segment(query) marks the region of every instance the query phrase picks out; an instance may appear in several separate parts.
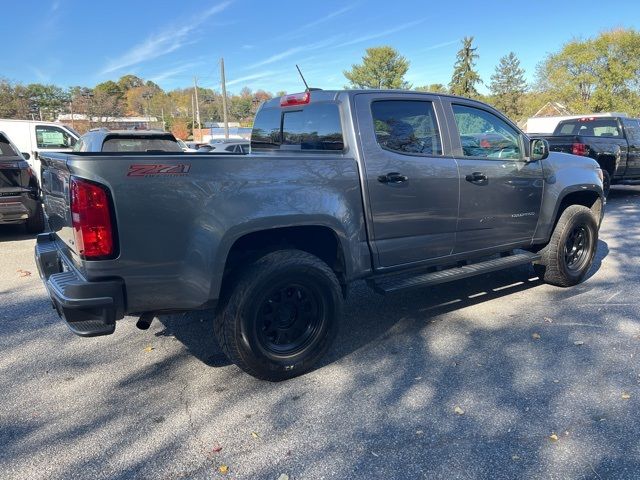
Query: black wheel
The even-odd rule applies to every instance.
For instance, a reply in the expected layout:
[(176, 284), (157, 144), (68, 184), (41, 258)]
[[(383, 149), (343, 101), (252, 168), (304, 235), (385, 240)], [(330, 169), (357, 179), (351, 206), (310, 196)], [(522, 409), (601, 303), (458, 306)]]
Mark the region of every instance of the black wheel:
[(45, 221), (43, 208), (40, 202), (37, 207), (33, 214), (27, 219), (26, 224), (26, 229), (28, 233), (42, 233), (45, 229)]
[(607, 198), (609, 194), (611, 186), (611, 178), (609, 172), (605, 170), (602, 170), (603, 174), (603, 193), (605, 198)]
[(242, 270), (235, 280), (233, 288), (217, 316), (215, 323), (217, 339), (221, 347), (230, 360), (252, 376), (269, 381), (279, 381), (297, 376), (310, 370), (326, 352), (335, 337), (342, 306), (341, 289), (335, 274), (322, 260), (308, 253), (296, 250), (282, 250), (267, 254)]
[(582, 281), (590, 268), (597, 248), (598, 236), (598, 223), (592, 211), (586, 207), (578, 205), (571, 205), (563, 212), (554, 230), (549, 243), (540, 252), (542, 257), (538, 264), (533, 264), (537, 274), (547, 283), (564, 287), (576, 285)]

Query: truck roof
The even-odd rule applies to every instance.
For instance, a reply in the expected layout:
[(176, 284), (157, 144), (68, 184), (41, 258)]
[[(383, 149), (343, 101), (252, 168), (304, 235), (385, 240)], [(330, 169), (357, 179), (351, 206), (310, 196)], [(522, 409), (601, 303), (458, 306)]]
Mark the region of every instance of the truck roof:
[[(367, 93), (398, 94), (428, 95), (461, 99), (468, 100), (467, 98), (455, 95), (442, 93), (420, 91), (397, 89), (355, 89), (329, 90), (311, 89), (309, 92), (311, 97), (310, 102), (319, 101), (336, 101), (340, 95), (345, 94), (350, 97), (358, 94)], [(274, 97), (264, 103), (264, 107), (270, 108), (275, 107), (280, 107), (280, 101), (282, 97)], [(305, 93), (304, 92), (295, 92), (284, 96), (300, 94)]]

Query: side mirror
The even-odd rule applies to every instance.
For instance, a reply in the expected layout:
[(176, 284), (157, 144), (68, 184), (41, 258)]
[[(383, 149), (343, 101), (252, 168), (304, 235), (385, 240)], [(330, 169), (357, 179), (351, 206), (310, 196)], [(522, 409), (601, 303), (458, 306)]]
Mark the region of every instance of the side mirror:
[(548, 140), (540, 138), (535, 139), (531, 140), (530, 149), (530, 157), (531, 161), (537, 161), (546, 159), (549, 155), (550, 150)]
[(30, 154), (26, 152), (23, 152), (21, 153), (25, 160), (29, 160), (31, 157), (31, 155)]

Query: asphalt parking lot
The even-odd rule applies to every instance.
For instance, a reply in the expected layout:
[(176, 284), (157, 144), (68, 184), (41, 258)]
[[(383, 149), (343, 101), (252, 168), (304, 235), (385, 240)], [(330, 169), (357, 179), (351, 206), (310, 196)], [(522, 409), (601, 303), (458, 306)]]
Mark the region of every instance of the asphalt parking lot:
[(0, 227), (0, 477), (12, 479), (175, 478), (339, 479), (356, 478), (543, 478), (632, 479), (640, 475), (640, 187), (614, 187), (600, 235), (597, 257), (587, 282), (569, 290), (540, 284), (528, 266), (451, 284), (381, 298), (360, 284), (350, 293), (340, 339), (317, 371), (280, 384), (257, 381), (226, 361), (212, 338), (212, 320), (209, 312), (161, 317), (147, 332), (137, 331), (133, 317), (122, 320), (114, 335), (87, 340), (72, 335), (51, 308), (33, 262), (33, 239), (17, 227)]

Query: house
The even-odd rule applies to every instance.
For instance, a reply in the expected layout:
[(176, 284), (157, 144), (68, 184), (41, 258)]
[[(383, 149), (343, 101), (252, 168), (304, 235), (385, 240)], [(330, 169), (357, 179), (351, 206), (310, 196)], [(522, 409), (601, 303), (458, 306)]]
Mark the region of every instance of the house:
[(594, 117), (617, 116), (629, 116), (625, 113), (613, 112), (604, 112), (593, 114), (576, 114), (559, 102), (547, 102), (544, 106), (535, 113), (533, 117), (528, 118), (521, 126), (524, 132), (535, 134), (552, 134), (559, 122), (567, 119), (580, 118), (585, 116)]

